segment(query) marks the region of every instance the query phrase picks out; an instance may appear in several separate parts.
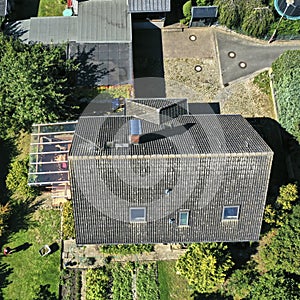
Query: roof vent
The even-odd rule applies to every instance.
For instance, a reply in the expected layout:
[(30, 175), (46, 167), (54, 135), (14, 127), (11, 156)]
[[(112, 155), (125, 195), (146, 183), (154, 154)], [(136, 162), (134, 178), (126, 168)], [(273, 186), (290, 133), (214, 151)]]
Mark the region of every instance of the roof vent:
[(129, 142), (132, 144), (139, 144), (141, 133), (142, 135), (142, 131), (141, 120), (133, 119), (134, 120), (130, 120), (130, 131)]
[(169, 218), (169, 224), (174, 224), (175, 222), (175, 218)]
[(166, 195), (170, 195), (170, 194), (172, 191), (172, 189), (165, 189), (165, 193)]

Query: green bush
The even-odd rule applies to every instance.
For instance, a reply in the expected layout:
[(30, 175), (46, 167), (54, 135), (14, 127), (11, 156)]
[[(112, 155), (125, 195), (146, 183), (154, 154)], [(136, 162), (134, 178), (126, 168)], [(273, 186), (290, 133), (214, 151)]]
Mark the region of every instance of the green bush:
[(117, 264), (114, 264), (111, 270), (112, 275), (113, 279), (112, 294), (112, 299), (119, 300), (123, 300), (131, 299), (133, 298), (132, 291), (132, 278), (134, 267), (133, 263), (127, 263), (123, 265), (119, 263), (115, 263)]
[(108, 297), (109, 293), (109, 287), (110, 279), (109, 274), (105, 267), (101, 267), (103, 268), (93, 269), (88, 269), (87, 273), (86, 274), (86, 299), (89, 300), (106, 300), (110, 297)]
[(192, 1), (190, 0), (186, 2), (183, 6), (183, 15), (186, 17), (191, 17), (191, 15)]
[(63, 225), (62, 223), (63, 237), (65, 239), (70, 238), (74, 238), (75, 236), (74, 219), (72, 202), (71, 201), (67, 201), (67, 202), (63, 204)]
[(24, 201), (34, 199), (38, 194), (38, 190), (35, 188), (28, 185), (28, 167), (29, 157), (27, 156), (26, 158), (16, 157), (14, 161), (10, 164), (10, 168), (8, 174), (6, 178), (6, 186), (9, 192), (13, 199), (16, 199)]
[(136, 283), (137, 291), (137, 295), (139, 300), (158, 300), (159, 298), (159, 291), (156, 273), (157, 275), (157, 265), (153, 263), (154, 264), (144, 264), (140, 266), (137, 270), (137, 279)]
[(276, 100), (278, 109), (279, 119), (280, 124), (292, 135), (300, 142), (300, 106), (299, 108), (300, 90), (299, 86), (300, 78), (300, 50), (288, 50), (281, 55), (278, 59), (274, 61), (272, 65), (273, 77), (273, 81), (276, 94)]
[(126, 245), (121, 244), (117, 245), (104, 245), (99, 247), (100, 252), (104, 253), (113, 254), (121, 254), (125, 255), (130, 254), (134, 254), (146, 252), (150, 252), (154, 250), (154, 249), (153, 245), (149, 244), (130, 244)]

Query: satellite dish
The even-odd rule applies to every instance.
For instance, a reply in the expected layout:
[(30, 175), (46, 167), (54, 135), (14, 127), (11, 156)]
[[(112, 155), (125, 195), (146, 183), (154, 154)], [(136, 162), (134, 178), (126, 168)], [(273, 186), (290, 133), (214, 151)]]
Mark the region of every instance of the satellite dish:
[(277, 11), (281, 16), (291, 20), (300, 20), (300, 0), (274, 0), (274, 4), (275, 8)]
[(300, 0), (274, 0), (274, 5), (276, 10), (281, 16), (281, 17), (274, 32), (269, 40), (269, 44), (275, 40), (275, 36), (277, 32), (277, 30), (283, 18), (284, 17), (290, 20), (300, 20)]

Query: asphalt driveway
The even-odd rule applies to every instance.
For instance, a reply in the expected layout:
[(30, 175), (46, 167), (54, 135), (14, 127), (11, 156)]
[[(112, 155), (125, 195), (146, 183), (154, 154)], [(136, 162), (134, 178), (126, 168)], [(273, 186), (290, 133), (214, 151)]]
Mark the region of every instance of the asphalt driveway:
[[(215, 31), (217, 47), (218, 47), (221, 76), (224, 85), (265, 68), (269, 68), (274, 60), (280, 56), (284, 51), (294, 49), (300, 49), (300, 41), (278, 42), (269, 43), (260, 41), (256, 42), (246, 37), (244, 38), (236, 34), (215, 29)], [(238, 64), (242, 62), (246, 64), (242, 65), (247, 67), (241, 68)], [(229, 55), (230, 52), (234, 52), (233, 56), (236, 56), (232, 58)]]

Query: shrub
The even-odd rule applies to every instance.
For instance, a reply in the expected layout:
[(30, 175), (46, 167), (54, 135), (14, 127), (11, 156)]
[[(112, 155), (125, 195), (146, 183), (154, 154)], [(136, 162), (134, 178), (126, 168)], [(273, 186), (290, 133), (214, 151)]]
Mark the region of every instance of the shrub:
[(140, 253), (153, 251), (153, 245), (149, 244), (130, 244), (126, 245), (120, 244), (118, 245), (104, 245), (99, 247), (100, 252), (111, 254), (123, 254), (123, 255)]
[(70, 238), (74, 238), (75, 236), (74, 219), (72, 202), (71, 201), (67, 201), (67, 202), (63, 204), (63, 223), (62, 227), (63, 233), (63, 238), (65, 239)]
[(156, 264), (142, 264), (137, 270), (137, 283), (136, 281), (137, 293), (138, 299), (143, 300), (158, 300), (159, 298), (159, 290), (157, 281), (156, 270)]
[(108, 299), (109, 291), (109, 284), (110, 280), (108, 271), (103, 267), (104, 268), (92, 269), (88, 269), (87, 273), (86, 274), (86, 299), (89, 300), (106, 300)]
[(31, 200), (38, 195), (38, 190), (35, 188), (28, 185), (28, 166), (29, 158), (28, 156), (25, 158), (17, 157), (10, 165), (9, 172), (6, 179), (6, 186), (12, 197), (16, 199), (25, 201), (27, 200)]

